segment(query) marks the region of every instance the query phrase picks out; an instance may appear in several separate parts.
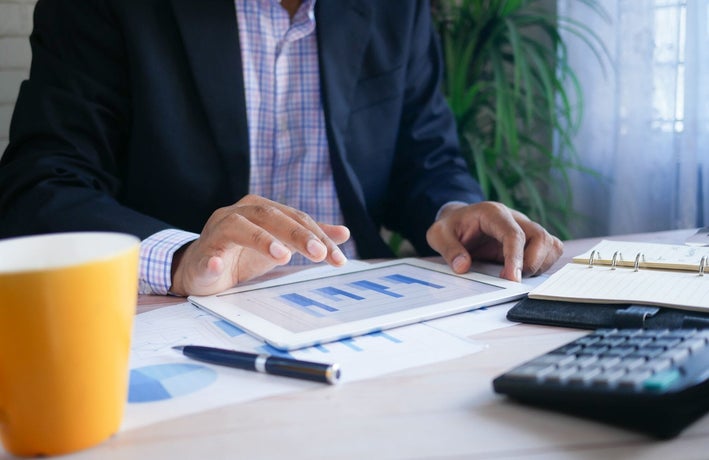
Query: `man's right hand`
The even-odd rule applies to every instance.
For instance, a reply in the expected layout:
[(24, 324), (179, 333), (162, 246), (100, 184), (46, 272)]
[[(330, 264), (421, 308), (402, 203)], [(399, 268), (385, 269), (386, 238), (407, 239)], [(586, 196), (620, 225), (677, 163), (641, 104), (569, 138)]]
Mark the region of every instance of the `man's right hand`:
[(337, 245), (349, 240), (350, 233), (346, 226), (317, 223), (306, 213), (255, 195), (247, 195), (233, 205), (218, 209), (210, 216), (198, 239), (176, 253), (172, 265), (172, 285), (170, 292), (180, 295), (209, 295), (217, 293), (265, 273), (277, 266), (287, 264), (295, 250), (314, 262), (324, 261), (336, 267), (346, 264), (346, 258)]

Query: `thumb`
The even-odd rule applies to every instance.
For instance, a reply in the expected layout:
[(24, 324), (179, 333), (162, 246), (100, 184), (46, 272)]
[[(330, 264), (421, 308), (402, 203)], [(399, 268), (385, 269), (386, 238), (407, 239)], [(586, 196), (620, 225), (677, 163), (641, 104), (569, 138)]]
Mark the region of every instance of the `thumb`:
[(196, 295), (204, 295), (214, 293), (215, 287), (219, 288), (220, 282), (223, 276), (225, 268), (224, 260), (218, 256), (204, 256), (196, 266), (191, 281), (192, 289), (189, 290)]

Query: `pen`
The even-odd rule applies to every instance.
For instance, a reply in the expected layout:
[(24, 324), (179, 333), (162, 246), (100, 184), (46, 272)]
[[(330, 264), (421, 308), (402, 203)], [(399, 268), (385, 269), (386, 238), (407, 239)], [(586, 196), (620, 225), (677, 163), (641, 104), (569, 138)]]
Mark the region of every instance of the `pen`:
[(182, 352), (184, 356), (197, 360), (209, 363), (283, 376), (333, 384), (337, 383), (341, 374), (339, 364), (328, 364), (305, 361), (265, 354), (257, 354), (224, 349), (193, 345), (173, 346), (173, 348)]

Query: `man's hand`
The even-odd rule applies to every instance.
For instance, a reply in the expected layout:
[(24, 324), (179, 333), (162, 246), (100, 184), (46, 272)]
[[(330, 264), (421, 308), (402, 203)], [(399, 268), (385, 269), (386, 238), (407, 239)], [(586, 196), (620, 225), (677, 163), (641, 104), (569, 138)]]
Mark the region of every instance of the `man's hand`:
[(340, 266), (346, 263), (346, 258), (337, 245), (349, 240), (349, 230), (343, 226), (317, 223), (306, 213), (255, 195), (248, 195), (233, 205), (216, 210), (208, 220), (201, 233), (200, 237), (175, 255), (172, 266), (173, 271), (171, 292), (181, 295), (211, 295), (265, 273), (277, 266), (288, 263), (294, 251), (301, 253), (313, 262), (327, 261), (331, 265)]
[(443, 209), (439, 218), (427, 231), (427, 241), (432, 248), (440, 253), (456, 274), (469, 271), (473, 258), (505, 264), (499, 276), (514, 281), (521, 281), (522, 275), (537, 275), (548, 269), (562, 255), (563, 245), (559, 239), (551, 235), (542, 227), (523, 214), (496, 202), (483, 202), (470, 205), (450, 204)]

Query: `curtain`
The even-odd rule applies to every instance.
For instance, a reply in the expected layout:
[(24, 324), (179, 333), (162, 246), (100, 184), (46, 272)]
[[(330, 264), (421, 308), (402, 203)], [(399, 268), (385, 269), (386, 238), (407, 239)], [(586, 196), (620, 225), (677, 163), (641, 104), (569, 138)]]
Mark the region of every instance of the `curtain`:
[[(706, 226), (709, 222), (709, 0), (596, 0), (608, 15), (600, 15), (580, 0), (557, 0), (558, 16), (587, 25), (604, 44), (591, 46), (576, 35), (562, 32), (571, 65), (579, 79), (582, 94), (583, 120), (574, 142), (579, 161), (598, 174), (572, 173), (574, 208), (581, 216), (572, 226), (574, 237), (611, 235)], [(594, 52), (604, 49), (600, 58)]]

